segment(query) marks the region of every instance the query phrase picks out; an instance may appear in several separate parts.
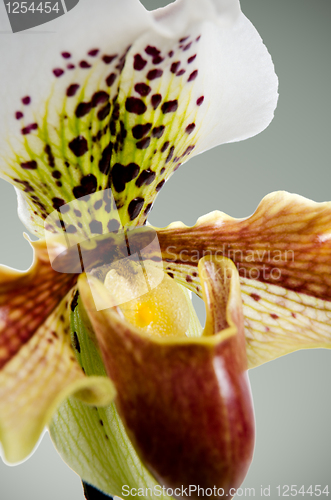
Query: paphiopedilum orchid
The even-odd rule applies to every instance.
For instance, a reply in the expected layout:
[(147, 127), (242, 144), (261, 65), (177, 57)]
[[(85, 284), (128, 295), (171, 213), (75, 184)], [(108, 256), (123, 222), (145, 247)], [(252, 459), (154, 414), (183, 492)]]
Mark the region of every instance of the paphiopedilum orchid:
[[(144, 226), (155, 197), (171, 174), (189, 157), (220, 143), (245, 139), (263, 130), (271, 122), (277, 99), (277, 81), (271, 60), (256, 31), (242, 13), (237, 0), (179, 0), (165, 9), (150, 14), (135, 0), (94, 2), (81, 0), (74, 10), (53, 22), (55, 32), (42, 39), (12, 37), (7, 47), (0, 47), (2, 65), (8, 68), (1, 81), (1, 175), (17, 187), (20, 218), (39, 240), (31, 243), (35, 251), (35, 263), (25, 274), (2, 267), (0, 278), (0, 437), (7, 462), (19, 462), (31, 453), (46, 423), (61, 455), (82, 479), (108, 494), (122, 494), (122, 485), (150, 490), (147, 496), (154, 499), (157, 482), (173, 489), (175, 496), (190, 485), (214, 489), (214, 499), (241, 485), (252, 457), (254, 438), (254, 418), (246, 370), (298, 348), (330, 346), (330, 204), (318, 204), (292, 194), (274, 193), (264, 199), (252, 217), (238, 221), (218, 212), (202, 217), (192, 229), (178, 223), (156, 231), (165, 274), (162, 284), (136, 300), (131, 291), (141, 283), (127, 278), (120, 266), (109, 270), (103, 256), (121, 252), (123, 237), (148, 237), (152, 230), (128, 231)], [(205, 328), (201, 329), (185, 289), (203, 296), (208, 314)], [(159, 255), (152, 254), (149, 261), (158, 269)], [(95, 307), (96, 299), (109, 307)], [(129, 309), (122, 305), (131, 300)]]

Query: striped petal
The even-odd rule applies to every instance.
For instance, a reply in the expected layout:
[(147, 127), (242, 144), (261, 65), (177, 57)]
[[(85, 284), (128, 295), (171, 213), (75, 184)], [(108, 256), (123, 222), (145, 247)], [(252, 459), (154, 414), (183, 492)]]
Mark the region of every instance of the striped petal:
[(0, 125), (0, 135), (5, 138), (5, 128), (9, 129), (8, 139), (2, 143), (2, 175), (19, 190), (20, 216), (26, 225), (38, 235), (42, 235), (45, 217), (74, 199), (111, 187), (118, 212), (114, 215), (104, 199), (89, 222), (96, 221), (106, 231), (109, 218), (114, 218), (124, 226), (143, 224), (157, 194), (171, 174), (190, 156), (220, 143), (244, 139), (261, 131), (271, 121), (277, 98), (277, 80), (270, 57), (255, 29), (240, 11), (237, 0), (178, 0), (166, 9), (149, 14), (137, 0), (111, 0), (99, 2), (97, 6), (87, 0), (81, 0), (75, 9), (49, 24), (56, 32), (44, 36), (42, 44), (34, 37), (22, 34), (17, 38), (8, 38), (8, 46), (0, 48), (0, 62), (9, 68), (1, 82), (0, 97), (5, 104)]
[(69, 313), (71, 303), (74, 299), (72, 288), (76, 277), (57, 273), (51, 268), (45, 243), (37, 242), (32, 244), (35, 251), (35, 261), (30, 270), (24, 273), (5, 268), (0, 269), (0, 439), (6, 460), (11, 463), (21, 461), (31, 453), (52, 415), (63, 399), (73, 394), (90, 404), (108, 404), (115, 393), (108, 378), (86, 377), (77, 362), (71, 344)]
[(234, 260), (240, 275), (244, 306), (246, 337), (249, 365), (253, 367), (282, 355), (299, 349), (313, 347), (331, 347), (331, 203), (316, 203), (303, 197), (282, 192), (275, 192), (264, 198), (254, 214), (246, 219), (234, 219), (217, 211), (199, 219), (196, 225), (190, 228), (180, 223), (176, 223), (158, 231), (160, 245), (167, 272), (200, 296), (201, 286), (197, 270), (198, 260), (206, 255), (222, 255)]
[[(110, 300), (110, 296), (103, 285), (96, 280), (87, 280), (82, 276), (79, 281), (79, 288), (83, 302), (94, 329), (107, 371), (117, 389), (116, 405), (134, 445), (145, 465), (160, 483), (172, 488), (179, 488), (194, 485), (206, 488), (214, 485), (229, 494), (229, 490), (240, 485), (247, 471), (252, 455), (254, 440), (254, 422), (248, 378), (246, 373), (247, 363), (238, 273), (230, 259), (205, 258), (198, 264), (207, 310), (207, 323), (202, 337), (160, 338), (146, 334), (121, 318), (113, 308), (97, 311), (92, 298), (99, 294), (101, 300)], [(197, 490), (191, 494), (193, 498), (198, 498)]]

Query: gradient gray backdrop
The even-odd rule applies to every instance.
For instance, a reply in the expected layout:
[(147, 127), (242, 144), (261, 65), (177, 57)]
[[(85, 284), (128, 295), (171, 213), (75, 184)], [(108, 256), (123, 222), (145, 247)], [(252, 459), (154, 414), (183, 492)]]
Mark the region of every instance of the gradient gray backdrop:
[[(269, 128), (257, 137), (241, 143), (221, 146), (191, 160), (181, 168), (162, 190), (150, 218), (152, 224), (162, 226), (179, 219), (190, 225), (202, 214), (218, 209), (237, 217), (245, 217), (252, 213), (263, 196), (271, 191), (284, 189), (320, 201), (331, 200), (330, 137), (330, 90), (331, 86), (330, 53), (330, 40), (331, 2), (327, 0), (242, 0), (242, 9), (259, 31), (272, 55), (280, 81), (280, 99), (275, 119)], [(257, 436), (254, 460), (243, 487), (254, 487), (258, 499), (261, 486), (271, 485), (271, 499), (278, 499), (275, 487), (279, 485), (328, 485), (331, 492), (331, 352), (322, 350), (297, 352), (251, 371), (250, 376), (256, 412)], [(20, 466), (10, 468), (0, 463), (0, 500), (22, 500), (28, 498), (35, 500), (83, 500), (79, 478), (62, 463), (46, 435), (33, 457)], [(32, 252), (22, 236), (23, 228), (16, 215), (16, 202), (13, 188), (1, 180), (0, 185), (0, 232), (1, 236), (0, 263), (24, 269), (31, 264)], [(145, 6), (150, 9), (166, 5), (168, 1), (144, 0)], [(0, 36), (0, 43), (5, 43), (5, 38)]]

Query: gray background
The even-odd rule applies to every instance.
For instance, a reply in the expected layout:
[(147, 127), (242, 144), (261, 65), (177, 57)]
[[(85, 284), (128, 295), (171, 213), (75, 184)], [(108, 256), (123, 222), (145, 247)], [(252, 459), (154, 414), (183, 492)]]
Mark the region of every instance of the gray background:
[[(280, 99), (275, 119), (269, 128), (257, 137), (241, 143), (221, 146), (191, 160), (177, 172), (161, 192), (150, 218), (152, 224), (163, 226), (178, 219), (192, 225), (198, 216), (217, 208), (239, 218), (250, 215), (264, 195), (271, 191), (283, 189), (320, 201), (330, 200), (331, 172), (329, 164), (330, 136), (330, 75), (330, 38), (331, 2), (326, 0), (242, 0), (242, 9), (258, 29), (273, 57), (280, 80)], [(323, 350), (299, 352), (282, 358), (250, 372), (256, 414), (257, 436), (254, 460), (243, 487), (255, 487), (258, 499), (261, 486), (271, 485), (271, 498), (277, 498), (276, 485), (329, 485), (331, 492), (331, 433), (330, 429), (331, 407), (331, 353)], [(35, 500), (82, 500), (83, 496), (79, 479), (62, 462), (52, 447), (47, 435), (31, 459), (17, 467), (10, 467), (0, 464), (0, 500), (21, 500), (31, 497)], [(0, 181), (0, 231), (1, 237), (0, 262), (23, 269), (29, 266), (32, 255), (28, 245), (22, 238), (23, 227), (16, 217), (16, 201), (12, 186)], [(150, 9), (165, 5), (167, 1), (144, 0), (144, 4)]]

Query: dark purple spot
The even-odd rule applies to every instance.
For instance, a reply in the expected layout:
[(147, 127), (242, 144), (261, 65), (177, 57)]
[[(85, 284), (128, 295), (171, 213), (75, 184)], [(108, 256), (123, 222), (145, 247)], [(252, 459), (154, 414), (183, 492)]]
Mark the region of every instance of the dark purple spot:
[(93, 94), (91, 102), (92, 107), (95, 107), (99, 105), (100, 104), (105, 103), (109, 101), (109, 95), (107, 92), (103, 91), (99, 91)]
[(197, 42), (200, 40), (201, 36), (200, 34), (196, 39), (196, 43)]
[(192, 146), (188, 146), (182, 156), (182, 157), (186, 155), (188, 155), (192, 152), (195, 147), (195, 145), (190, 145)]
[(60, 179), (62, 175), (60, 171), (53, 171), (52, 173), (52, 177), (56, 179)]
[(99, 49), (93, 49), (89, 51), (88, 54), (89, 56), (93, 57), (97, 56), (98, 52), (99, 54)]
[(109, 124), (109, 127), (111, 135), (115, 136), (116, 134), (116, 121), (112, 119)]
[(37, 169), (37, 162), (34, 160), (30, 160), (32, 161), (22, 162), (21, 164), (21, 168), (31, 170)]
[(127, 132), (124, 125), (123, 121), (120, 121), (120, 131), (117, 137), (117, 140), (121, 143), (123, 144), (125, 139), (127, 136)]
[(89, 225), (89, 226), (91, 233), (98, 234), (103, 234), (103, 231), (102, 222), (96, 220), (92, 220)]
[(77, 228), (73, 225), (72, 224), (68, 226), (67, 226), (65, 230), (66, 230), (67, 233), (74, 234), (77, 232)]
[(196, 54), (188, 58), (187, 62), (190, 64), (191, 63), (194, 61), (197, 55)]
[(158, 78), (162, 76), (163, 72), (163, 70), (159, 69), (152, 69), (154, 70), (150, 70), (147, 74), (147, 79), (149, 80), (153, 80)]
[(136, 186), (140, 188), (143, 185), (149, 185), (154, 181), (156, 173), (150, 170), (151, 169), (147, 169), (143, 171), (142, 171), (137, 180), (136, 181)]
[(161, 102), (162, 98), (162, 96), (160, 94), (154, 94), (151, 98), (151, 103), (155, 111)]
[(125, 184), (129, 182), (138, 176), (140, 169), (138, 165), (134, 163), (130, 163), (129, 165), (125, 166), (117, 162), (113, 167), (111, 173), (111, 177), (113, 185), (115, 189), (118, 193), (122, 192), (125, 188)]
[(202, 96), (198, 98), (196, 102), (198, 106), (202, 105), (202, 104), (204, 100), (204, 96)]
[(181, 38), (179, 41), (179, 43), (182, 43), (186, 41), (189, 37), (190, 36), (188, 36)]
[(137, 218), (140, 213), (142, 208), (144, 204), (144, 199), (139, 197), (134, 199), (130, 202), (128, 209), (128, 213), (131, 221)]
[(140, 71), (146, 66), (147, 62), (147, 61), (142, 58), (140, 54), (135, 54), (134, 59), (134, 69)]
[(102, 58), (103, 62), (106, 64), (110, 64), (117, 56), (118, 55), (104, 55)]
[(190, 275), (186, 275), (186, 282), (191, 283), (193, 281), (191, 276)]
[(77, 334), (78, 333), (74, 332), (73, 337), (73, 343), (74, 347), (77, 351), (78, 352), (80, 353), (81, 351), (80, 345)]
[(174, 171), (174, 173), (177, 169), (178, 171), (178, 169), (181, 165), (181, 163), (179, 163), (175, 166)]
[(64, 70), (60, 68), (55, 68), (54, 70), (53, 68), (53, 73), (57, 78), (63, 75), (64, 74)]
[(14, 178), (13, 180), (18, 183), (23, 185), (24, 187), (24, 191), (27, 192), (33, 192), (34, 190), (32, 186), (30, 185), (28, 181), (23, 181), (19, 179)]
[(92, 174), (88, 174), (81, 179), (81, 183), (80, 185), (73, 188), (73, 193), (76, 199), (89, 195), (97, 191), (97, 181), (96, 177)]
[(108, 175), (110, 168), (110, 164), (113, 148), (113, 144), (111, 141), (102, 152), (102, 156), (99, 162), (99, 168), (100, 172), (106, 175)]
[(185, 133), (191, 134), (195, 128), (196, 127), (195, 123), (192, 123), (188, 125), (185, 130), (187, 132)]
[(175, 53), (171, 50), (168, 54), (169, 57), (172, 57), (174, 54)]
[(75, 65), (71, 64), (68, 64), (67, 66), (67, 70), (68, 69), (70, 70), (75, 69)]
[(153, 46), (148, 46), (145, 48), (145, 52), (149, 55), (155, 57), (156, 57), (162, 52), (155, 47)]
[(276, 314), (272, 313), (271, 315), (270, 313), (271, 318), (275, 319), (275, 320), (279, 318), (280, 317)]
[(178, 101), (176, 100), (171, 100), (173, 101), (168, 101), (164, 103), (163, 103), (161, 108), (163, 113), (166, 114), (166, 113), (175, 112), (178, 108)]
[(110, 113), (111, 108), (110, 103), (107, 103), (104, 107), (100, 109), (97, 115), (98, 119), (101, 121), (105, 119)]
[(152, 124), (151, 123), (147, 123), (145, 124), (141, 124), (134, 126), (132, 130), (132, 134), (135, 139), (142, 139), (150, 130), (152, 126)]
[(182, 69), (175, 75), (177, 76), (181, 76), (187, 71), (183, 69)]
[(113, 84), (115, 80), (117, 75), (114, 73), (112, 73), (107, 76), (106, 81), (107, 86), (112, 86), (112, 84)]
[(177, 62), (173, 62), (171, 66), (170, 71), (174, 74), (176, 74), (180, 66), (180, 61), (175, 61)]
[(135, 86), (135, 88), (136, 92), (140, 94), (142, 96), (147, 96), (151, 91), (151, 87), (144, 83), (137, 83)]
[(79, 84), (72, 84), (67, 88), (66, 95), (69, 97), (71, 97), (75, 95), (80, 86)]
[(75, 113), (75, 114), (77, 118), (80, 118), (86, 115), (91, 111), (92, 107), (91, 103), (89, 102), (80, 102), (76, 108)]
[(164, 167), (163, 166), (160, 172), (162, 174), (165, 172), (166, 168)]
[(198, 74), (198, 70), (194, 70), (190, 75), (188, 79), (188, 82), (194, 81), (196, 78)]
[[(60, 207), (61, 207), (66, 204), (65, 200), (64, 200), (60, 198), (54, 197), (52, 200), (53, 206), (55, 210), (60, 211)], [(70, 208), (69, 206), (68, 208)]]
[(120, 227), (120, 223), (116, 219), (112, 219), (108, 221), (107, 227), (109, 231), (109, 232), (113, 232), (118, 231), (118, 230)]
[(155, 189), (156, 189), (156, 192), (159, 192), (165, 183), (165, 180), (161, 180), (163, 181), (159, 182)]
[(144, 150), (142, 149), (147, 149), (150, 144), (150, 137), (147, 137), (136, 143), (136, 147), (139, 149)]
[(152, 133), (152, 137), (157, 138), (161, 138), (164, 132), (165, 128), (165, 126), (163, 125), (159, 125), (161, 126), (155, 127), (153, 128)]
[(253, 293), (250, 294), (253, 299), (257, 302), (262, 298), (257, 294)]
[(154, 57), (152, 61), (154, 65), (157, 65), (164, 61), (164, 58), (160, 57), (162, 56), (157, 56), (155, 57)]
[[(61, 229), (65, 230), (64, 224), (62, 220), (62, 219), (60, 220), (56, 220), (55, 222), (57, 227), (61, 228), (59, 229), (63, 228)], [(35, 212), (36, 214), (38, 213), (36, 212)]]
[(72, 55), (68, 52), (62, 52), (62, 54), (61, 54), (64, 59), (69, 59), (71, 56)]
[(78, 136), (69, 143), (69, 147), (75, 156), (80, 157), (84, 155), (88, 150), (88, 144), (86, 139), (82, 136)]
[(174, 274), (171, 272), (169, 272), (167, 273), (169, 277), (173, 279), (174, 278)]
[(70, 166), (69, 162), (66, 161), (64, 162), (66, 167), (69, 168)]
[(165, 161), (166, 165), (169, 161), (170, 162), (173, 157), (175, 147), (173, 146), (172, 146), (169, 151), (168, 155)]
[(22, 98), (22, 103), (25, 105), (29, 105), (31, 102), (31, 98), (30, 96), (26, 96)]
[(127, 111), (138, 115), (145, 113), (147, 108), (144, 102), (140, 99), (133, 97), (128, 97), (126, 101), (125, 106)]
[(144, 215), (149, 215), (147, 214), (151, 211), (152, 207), (153, 204), (151, 203), (149, 204), (148, 204), (144, 212)]
[(23, 135), (27, 135), (30, 134), (31, 131), (39, 129), (38, 128), (38, 124), (36, 123), (34, 123), (27, 126), (20, 130)]
[(91, 66), (87, 61), (83, 60), (79, 62), (79, 66), (83, 69), (87, 69), (92, 67)]
[(184, 46), (183, 51), (185, 51), (189, 50), (190, 46), (191, 48), (192, 42), (189, 42), (188, 44)]
[(168, 142), (170, 141), (166, 141), (163, 145), (161, 149), (161, 153), (165, 152), (169, 146), (170, 143)]
[(116, 101), (117, 95), (113, 100), (114, 105), (113, 116), (116, 121), (119, 117), (120, 113), (120, 107), (118, 103), (116, 103)]
[(18, 111), (15, 113), (15, 117), (18, 121), (19, 120), (24, 116), (22, 112)]

